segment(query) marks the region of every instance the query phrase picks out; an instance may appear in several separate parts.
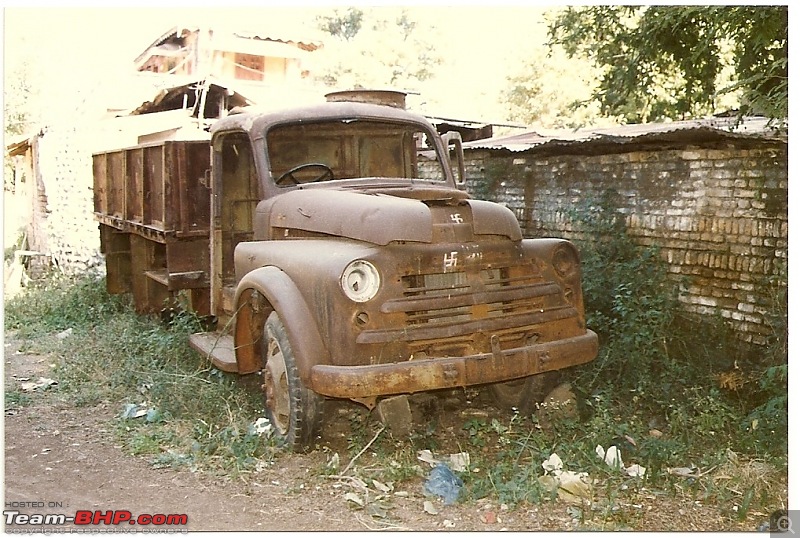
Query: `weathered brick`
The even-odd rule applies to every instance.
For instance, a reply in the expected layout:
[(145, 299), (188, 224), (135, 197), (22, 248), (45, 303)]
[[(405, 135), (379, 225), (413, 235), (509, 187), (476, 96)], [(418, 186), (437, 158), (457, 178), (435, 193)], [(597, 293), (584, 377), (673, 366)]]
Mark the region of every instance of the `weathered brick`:
[[(605, 156), (561, 156), (537, 157), (531, 182), (547, 184), (548, 192), (535, 188), (519, 195), (529, 198), (517, 203), (536, 213), (551, 212), (557, 207), (563, 213), (569, 205), (601, 194), (608, 188), (617, 192), (617, 206), (637, 244), (661, 246), (664, 258), (671, 264), (667, 271), (676, 278), (683, 275), (691, 284), (684, 291), (683, 303), (691, 306), (695, 311), (736, 311), (738, 303), (757, 304), (737, 295), (744, 291), (765, 292), (753, 282), (774, 269), (774, 261), (787, 258), (788, 220), (786, 150), (745, 146), (714, 149), (693, 148), (684, 150), (647, 151)], [(559, 175), (546, 175), (539, 169), (562, 170)], [(555, 226), (540, 218), (544, 232), (549, 227), (556, 233)], [(571, 188), (579, 188), (581, 194), (559, 195)], [(574, 234), (575, 230), (566, 224), (560, 227)], [(725, 316), (736, 322), (747, 321), (742, 318), (735, 320), (729, 312)], [(569, 164), (563, 168), (556, 166), (559, 162)], [(581, 161), (586, 162), (584, 167), (576, 165)], [(716, 298), (717, 304), (706, 304)], [(530, 196), (537, 197), (535, 205)]]

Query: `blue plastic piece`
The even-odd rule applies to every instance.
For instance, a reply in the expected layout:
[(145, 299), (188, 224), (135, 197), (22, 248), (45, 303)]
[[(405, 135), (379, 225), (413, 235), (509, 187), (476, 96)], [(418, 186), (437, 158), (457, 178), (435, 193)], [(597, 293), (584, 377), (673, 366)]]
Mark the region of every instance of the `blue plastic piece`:
[(424, 485), (425, 492), (442, 497), (446, 506), (455, 503), (459, 495), (461, 487), (463, 487), (463, 481), (451, 471), (449, 467), (442, 463), (438, 463), (432, 470), (427, 480)]

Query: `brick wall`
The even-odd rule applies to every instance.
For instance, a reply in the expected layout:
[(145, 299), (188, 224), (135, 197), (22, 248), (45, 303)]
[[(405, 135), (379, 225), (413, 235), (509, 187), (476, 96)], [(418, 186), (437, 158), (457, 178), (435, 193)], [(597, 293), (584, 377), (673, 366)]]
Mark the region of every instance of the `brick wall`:
[(593, 155), (539, 155), (531, 151), (511, 154), (500, 150), (468, 150), (467, 155), (468, 188), (474, 196), (504, 203), (517, 215), (526, 237), (558, 236), (570, 238), (576, 236), (569, 212), (581, 201), (612, 192), (616, 211), (625, 216), (629, 234), (641, 245), (658, 245), (672, 276), (685, 282), (681, 299), (687, 310), (700, 314), (719, 314), (732, 322), (744, 340), (760, 344), (770, 332), (766, 316), (771, 298), (766, 279), (777, 273), (787, 260), (788, 214), (787, 187), (788, 165), (786, 144), (767, 140), (755, 144), (752, 140), (738, 145), (734, 142), (709, 148), (641, 148), (625, 152)]

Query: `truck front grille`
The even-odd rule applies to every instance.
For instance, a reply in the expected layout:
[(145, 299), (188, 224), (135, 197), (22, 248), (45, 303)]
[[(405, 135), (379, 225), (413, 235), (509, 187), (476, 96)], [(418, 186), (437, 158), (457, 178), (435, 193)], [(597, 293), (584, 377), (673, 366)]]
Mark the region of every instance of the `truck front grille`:
[(474, 274), (463, 272), (411, 275), (403, 277), (404, 299), (393, 305), (392, 310), (400, 309), (405, 313), (407, 326), (460, 323), (481, 319), (512, 316), (542, 311), (546, 307), (554, 306), (554, 300), (560, 298), (560, 289), (556, 284), (544, 282), (537, 273), (518, 267), (484, 269)]
[(489, 338), (496, 335), (501, 349), (510, 349), (527, 345), (535, 341), (545, 342), (557, 337), (559, 322), (579, 315), (573, 305), (566, 301), (560, 285), (556, 282), (545, 279), (535, 263), (515, 266), (472, 268), (464, 272), (426, 273), (400, 276), (404, 295), (384, 302), (380, 309), (392, 322), (382, 329), (363, 330), (356, 339), (359, 344), (392, 345), (404, 343), (413, 358), (456, 356), (490, 351)]

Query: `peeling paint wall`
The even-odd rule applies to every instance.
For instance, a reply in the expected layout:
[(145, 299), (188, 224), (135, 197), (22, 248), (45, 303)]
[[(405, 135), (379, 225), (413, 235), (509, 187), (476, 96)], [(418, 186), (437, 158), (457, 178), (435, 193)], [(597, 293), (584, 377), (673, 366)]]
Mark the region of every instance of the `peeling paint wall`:
[(728, 144), (723, 147), (672, 149), (640, 149), (623, 153), (596, 155), (537, 155), (533, 152), (514, 153), (476, 149), (467, 153), (468, 188), (474, 196), (504, 203), (517, 215), (526, 237), (555, 236), (573, 238), (578, 234), (570, 219), (570, 211), (582, 201), (612, 191), (616, 211), (625, 216), (629, 234), (638, 244), (658, 246), (672, 276), (685, 282), (681, 299), (687, 310), (702, 315), (720, 314), (735, 326), (744, 340), (762, 344), (770, 331), (767, 314), (772, 296), (764, 282), (786, 264), (788, 252), (788, 160), (786, 143), (765, 141), (761, 144)]

